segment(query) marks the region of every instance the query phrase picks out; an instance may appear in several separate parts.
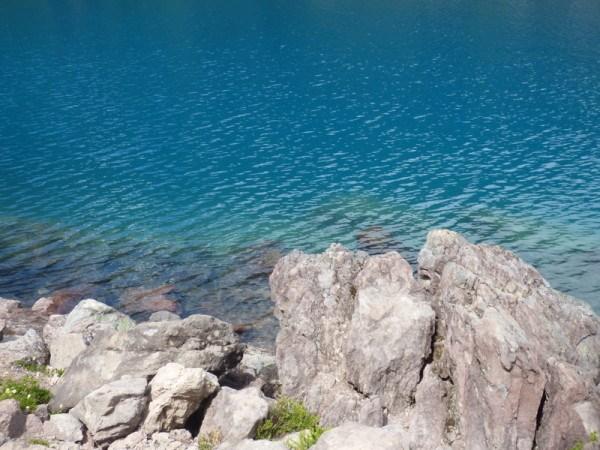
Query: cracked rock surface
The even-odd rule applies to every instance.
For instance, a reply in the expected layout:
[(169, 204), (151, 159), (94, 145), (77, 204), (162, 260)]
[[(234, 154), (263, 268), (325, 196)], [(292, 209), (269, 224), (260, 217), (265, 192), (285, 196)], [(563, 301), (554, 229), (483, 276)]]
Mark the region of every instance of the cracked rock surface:
[(499, 247), (472, 244), (458, 234), (445, 230), (432, 230), (421, 253), (416, 278), (409, 264), (396, 252), (373, 256), (334, 245), (318, 256), (295, 251), (278, 261), (270, 280), (275, 309), (281, 327), (277, 340), (276, 358), (283, 393), (303, 400), (308, 408), (320, 413), (325, 425), (338, 426), (350, 420), (368, 426), (393, 425), (397, 448), (512, 449), (569, 449), (579, 440), (586, 442), (590, 433), (600, 431), (600, 399), (597, 383), (600, 373), (600, 321), (587, 305), (552, 289), (537, 271), (510, 252)]

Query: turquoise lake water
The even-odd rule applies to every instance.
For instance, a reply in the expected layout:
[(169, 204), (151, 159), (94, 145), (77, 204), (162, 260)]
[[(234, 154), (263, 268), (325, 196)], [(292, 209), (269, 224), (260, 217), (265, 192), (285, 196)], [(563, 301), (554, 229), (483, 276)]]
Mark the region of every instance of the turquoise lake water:
[[(195, 1), (187, 0), (3, 0), (0, 4), (0, 295), (32, 302), (42, 294), (69, 287), (85, 286), (86, 293), (116, 306), (124, 289), (172, 284), (183, 315), (199, 311), (237, 322), (252, 321), (270, 311), (267, 277), (277, 257), (293, 248), (320, 252), (333, 241), (375, 253), (396, 248), (413, 263), (429, 229), (446, 226), (477, 242), (503, 244), (537, 267), (555, 287), (586, 300), (600, 311), (600, 2), (593, 0), (272, 1), (268, 0)], [(269, 341), (274, 336), (274, 320), (266, 317), (247, 339)]]

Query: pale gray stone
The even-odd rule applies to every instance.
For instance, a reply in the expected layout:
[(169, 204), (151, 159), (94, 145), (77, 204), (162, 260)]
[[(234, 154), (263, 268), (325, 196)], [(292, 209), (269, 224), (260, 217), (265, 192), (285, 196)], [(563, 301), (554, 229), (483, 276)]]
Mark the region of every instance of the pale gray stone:
[(239, 343), (239, 338), (233, 331), (231, 325), (209, 316), (193, 315), (180, 321), (150, 322), (139, 324), (132, 329), (98, 336), (91, 345), (75, 359), (56, 387), (50, 407), (53, 411), (72, 407), (90, 392), (105, 384), (118, 379), (125, 375), (152, 377), (161, 367), (170, 362), (178, 363), (186, 367), (202, 368), (218, 375), (237, 364), (242, 356), (244, 345)]
[(15, 438), (21, 435), (25, 431), (26, 417), (22, 412), (17, 401), (12, 399), (9, 399), (0, 401), (0, 435), (3, 435), (7, 438)]
[(538, 448), (560, 448), (572, 446), (577, 439), (586, 440), (589, 433), (600, 429), (600, 402), (595, 381), (600, 373), (600, 322), (588, 306), (552, 289), (538, 272), (513, 254), (499, 247), (471, 244), (458, 234), (445, 230), (435, 230), (428, 235), (427, 242), (419, 257), (419, 276), (424, 287), (432, 297), (438, 316), (437, 341), (439, 345), (439, 357), (433, 364), (440, 375), (452, 380), (454, 402), (450, 417), (457, 418), (457, 443), (468, 448), (504, 448), (531, 449), (535, 440)]
[(25, 361), (32, 362), (43, 365), (47, 363), (49, 355), (48, 350), (41, 336), (34, 329), (29, 329), (23, 336), (5, 336), (2, 342), (0, 342), (0, 369), (8, 370), (18, 361)]
[(274, 352), (248, 345), (245, 350), (242, 360), (236, 368), (229, 372), (226, 379), (221, 379), (221, 384), (238, 389), (250, 386), (260, 387), (263, 392), (269, 397), (274, 398), (278, 395), (280, 389), (275, 356)]
[(190, 433), (186, 430), (174, 430), (169, 433), (163, 432), (154, 433), (150, 436), (138, 431), (131, 434), (123, 439), (113, 442), (107, 449), (112, 450), (198, 450), (198, 444), (193, 439)]
[(200, 408), (201, 404), (219, 389), (219, 385), (217, 377), (200, 368), (188, 368), (176, 363), (169, 363), (158, 370), (150, 385), (150, 402), (143, 426), (144, 431), (149, 434), (159, 431), (168, 431), (183, 427), (190, 416)]
[(309, 409), (318, 413), (326, 425), (336, 425), (348, 420), (361, 421), (374, 425), (382, 425), (385, 420), (384, 411), (399, 413), (411, 403), (423, 365), (430, 353), (435, 313), (414, 279), (409, 264), (396, 252), (371, 257), (361, 252), (353, 253), (338, 245), (333, 245), (322, 255), (309, 255), (299, 252), (293, 252), (279, 261), (270, 278), (272, 296), (276, 304), (275, 313), (280, 321), (280, 329), (277, 339), (277, 363), (283, 393), (302, 400)]
[(43, 436), (51, 440), (57, 440), (66, 442), (77, 443), (82, 442), (84, 437), (82, 423), (77, 418), (70, 414), (53, 414), (48, 421), (43, 423)]
[(56, 327), (62, 320), (53, 315), (44, 329), (44, 334), (50, 348), (50, 363), (52, 367), (65, 369), (69, 367), (74, 359), (87, 348), (98, 334), (131, 329), (136, 324), (126, 315), (105, 304), (92, 299), (87, 299), (81, 301), (64, 319), (62, 326)]
[(70, 413), (84, 423), (91, 434), (94, 441), (98, 444), (103, 445), (125, 436), (135, 430), (142, 420), (147, 401), (146, 395), (147, 391), (147, 382), (145, 378), (125, 378), (107, 384), (90, 393), (73, 408)]
[(43, 423), (39, 417), (33, 414), (29, 414), (26, 416), (25, 429), (24, 436), (29, 437), (27, 438), (39, 437), (43, 435)]
[(409, 434), (407, 438), (411, 448), (420, 449), (435, 449), (442, 445), (446, 438), (446, 433), (451, 432), (454, 423), (458, 422), (459, 418), (452, 416), (451, 398), (452, 386), (450, 382), (442, 379), (433, 372), (432, 364), (424, 368), (423, 378), (417, 387), (414, 410), (410, 413)]
[(43, 404), (37, 406), (33, 413), (34, 414), (43, 422), (47, 421), (50, 417), (47, 404)]
[(9, 317), (22, 307), (21, 303), (19, 301), (0, 297), (0, 318), (5, 319)]
[(316, 450), (397, 450), (405, 448), (409, 448), (406, 442), (405, 437), (402, 431), (392, 426), (380, 428), (372, 427), (356, 423), (345, 423), (324, 433), (317, 442), (311, 449)]
[(267, 417), (269, 410), (269, 402), (257, 387), (249, 387), (238, 391), (224, 386), (217, 395), (208, 408), (200, 429), (200, 436), (206, 436), (217, 435), (221, 437), (223, 443), (234, 444), (246, 438), (253, 438), (258, 425)]
[(289, 450), (288, 446), (281, 442), (265, 440), (259, 440), (245, 439), (241, 441), (234, 444), (224, 443), (218, 446), (215, 450)]

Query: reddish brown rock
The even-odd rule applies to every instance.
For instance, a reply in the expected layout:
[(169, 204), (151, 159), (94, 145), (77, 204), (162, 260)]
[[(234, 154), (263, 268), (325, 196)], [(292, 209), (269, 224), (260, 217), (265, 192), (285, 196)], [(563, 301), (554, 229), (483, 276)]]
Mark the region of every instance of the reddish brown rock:
[(173, 312), (177, 312), (177, 302), (167, 296), (175, 290), (175, 286), (169, 285), (165, 285), (153, 289), (139, 288), (132, 288), (125, 290), (121, 297), (121, 309), (128, 314), (163, 311)]
[(88, 297), (92, 291), (91, 287), (87, 285), (76, 286), (76, 287), (57, 290), (48, 295), (37, 300), (31, 309), (33, 311), (48, 315), (57, 314), (67, 314), (82, 300)]

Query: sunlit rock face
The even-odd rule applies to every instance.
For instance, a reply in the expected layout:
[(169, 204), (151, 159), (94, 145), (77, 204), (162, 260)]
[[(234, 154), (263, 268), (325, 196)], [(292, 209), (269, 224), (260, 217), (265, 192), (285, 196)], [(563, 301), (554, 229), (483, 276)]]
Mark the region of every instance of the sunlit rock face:
[(596, 382), (600, 367), (600, 322), (587, 306), (552, 289), (536, 270), (501, 247), (471, 244), (460, 235), (443, 229), (431, 232), (419, 256), (419, 267), (415, 278), (408, 263), (395, 251), (373, 257), (335, 245), (319, 256), (293, 252), (279, 261), (270, 279), (275, 311), (282, 327), (277, 338), (277, 361), (283, 393), (301, 398), (309, 407), (320, 413), (327, 425), (339, 425), (349, 420), (368, 425), (396, 424), (403, 430), (401, 444), (423, 449), (444, 446), (455, 448), (564, 448), (600, 429), (600, 399)]

